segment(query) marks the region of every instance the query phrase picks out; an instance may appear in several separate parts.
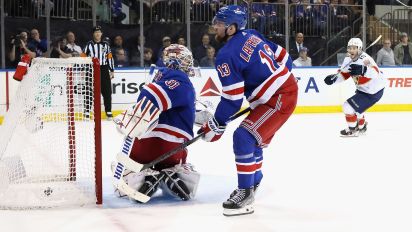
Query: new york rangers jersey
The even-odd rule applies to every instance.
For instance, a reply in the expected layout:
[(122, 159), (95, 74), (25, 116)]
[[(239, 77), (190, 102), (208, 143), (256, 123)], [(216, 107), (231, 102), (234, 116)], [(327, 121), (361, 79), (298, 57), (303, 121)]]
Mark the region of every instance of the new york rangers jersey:
[(155, 77), (152, 83), (144, 86), (138, 98), (138, 101), (145, 96), (162, 111), (159, 117), (158, 125), (150, 132), (143, 137), (145, 138), (158, 137), (170, 142), (182, 143), (193, 138), (193, 127), (195, 115), (195, 90), (187, 74), (179, 70), (175, 70), (166, 68), (160, 68)]
[(216, 110), (215, 117), (219, 123), (224, 125), (231, 115), (235, 114), (241, 107), (244, 95), (246, 97), (252, 109), (259, 105), (267, 102), (275, 93), (284, 90), (283, 85), (289, 77), (294, 77), (291, 75), (292, 65), (292, 61), (286, 50), (280, 46), (272, 42), (267, 40), (254, 30), (242, 30), (234, 35), (218, 52), (215, 65), (222, 85), (222, 95), (221, 100)]
[(350, 73), (350, 65), (353, 64), (363, 65), (367, 67), (367, 69), (364, 75), (352, 76), (352, 78), (356, 86), (357, 90), (370, 94), (374, 94), (386, 87), (386, 79), (376, 63), (369, 55), (363, 52), (356, 61), (352, 61), (350, 57), (345, 58), (340, 69), (340, 73), (337, 78), (336, 83), (344, 81), (351, 77)]

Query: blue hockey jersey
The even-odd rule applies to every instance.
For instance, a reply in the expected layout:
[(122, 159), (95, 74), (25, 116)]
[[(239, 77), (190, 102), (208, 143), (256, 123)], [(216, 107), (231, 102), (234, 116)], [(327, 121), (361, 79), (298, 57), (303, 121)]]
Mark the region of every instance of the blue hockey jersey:
[(246, 97), (252, 109), (259, 105), (267, 102), (282, 86), (291, 75), (292, 65), (292, 60), (286, 50), (282, 47), (267, 40), (255, 30), (242, 30), (234, 35), (218, 52), (215, 65), (222, 85), (222, 93), (221, 100), (215, 112), (215, 117), (219, 124), (224, 125), (231, 115), (235, 114), (242, 105), (244, 95)]
[(145, 138), (154, 137), (158, 137), (170, 142), (175, 142), (180, 143), (193, 138), (193, 128), (195, 116), (195, 90), (187, 74), (179, 70), (175, 70), (166, 68), (160, 68), (155, 77), (152, 83), (144, 86), (138, 98), (138, 101), (145, 96), (147, 98), (157, 106), (161, 112), (157, 126), (150, 132), (143, 137)]

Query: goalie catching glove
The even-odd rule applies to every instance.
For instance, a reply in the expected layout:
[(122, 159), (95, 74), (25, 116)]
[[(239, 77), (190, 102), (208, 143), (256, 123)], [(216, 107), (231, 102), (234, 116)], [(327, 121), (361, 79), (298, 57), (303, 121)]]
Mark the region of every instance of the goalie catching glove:
[(226, 128), (226, 126), (224, 125), (220, 125), (214, 117), (211, 117), (201, 128), (197, 133), (199, 134), (204, 133), (204, 134), (202, 137), (203, 140), (209, 142), (213, 142), (219, 140), (223, 134)]

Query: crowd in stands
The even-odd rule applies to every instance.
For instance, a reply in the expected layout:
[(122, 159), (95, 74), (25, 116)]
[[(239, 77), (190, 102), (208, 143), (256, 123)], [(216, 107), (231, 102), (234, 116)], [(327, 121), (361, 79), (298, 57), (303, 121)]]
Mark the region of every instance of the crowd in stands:
[[(354, 7), (362, 1), (351, 0), (288, 0), (290, 4), (290, 14), (291, 36), (292, 40), (289, 44), (289, 51), (294, 61), (294, 66), (309, 66), (318, 64), (310, 58), (319, 48), (319, 43), (304, 43), (304, 36), (321, 37), (325, 36), (327, 28), (329, 33), (336, 33), (351, 24), (357, 14)], [(41, 57), (66, 58), (80, 55), (84, 49), (84, 44), (76, 44), (76, 36), (74, 32), (70, 31), (52, 41), (46, 41), (38, 29), (33, 28), (29, 31), (24, 30), (10, 40), (7, 57), (9, 67), (15, 67), (19, 61), (19, 57), (23, 54), (29, 54), (33, 57)], [(146, 67), (153, 63), (161, 66), (163, 49), (173, 43), (178, 43), (187, 46), (185, 36), (175, 36), (163, 35), (162, 43), (154, 47), (142, 47), (140, 37), (128, 44), (124, 44), (124, 39), (121, 33), (107, 40), (111, 47), (116, 67)], [(257, 30), (268, 37), (284, 38), (285, 30), (285, 0), (259, 0), (253, 1), (239, 1), (248, 5), (250, 16), (249, 27)], [(408, 36), (405, 32), (400, 38), (400, 43), (386, 39), (381, 50), (375, 56), (379, 65), (397, 65), (412, 64), (412, 45), (408, 40)], [(151, 22), (184, 22), (184, 5), (181, 1), (173, 0), (160, 0), (154, 1), (146, 0), (143, 5), (151, 8)], [(192, 38), (192, 50), (195, 60), (195, 65), (203, 67), (213, 67), (219, 48), (213, 41), (213, 34), (205, 33), (199, 38)], [(191, 5), (191, 17), (194, 23), (199, 22), (210, 23), (215, 13), (221, 6), (232, 3), (230, 1), (206, 0), (192, 0)], [(110, 5), (112, 23), (121, 24), (122, 20), (126, 17), (122, 11), (122, 4), (127, 3), (131, 8), (140, 13), (140, 5), (138, 0), (98, 0), (98, 6)], [(143, 52), (143, 64), (140, 60)], [(326, 25), (334, 25), (328, 29)], [(47, 49), (49, 43), (51, 49)]]

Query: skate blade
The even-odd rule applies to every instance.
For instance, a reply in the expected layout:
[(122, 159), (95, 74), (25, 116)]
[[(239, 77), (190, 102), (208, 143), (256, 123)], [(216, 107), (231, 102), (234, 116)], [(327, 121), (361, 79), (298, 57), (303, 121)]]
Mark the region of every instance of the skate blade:
[(223, 211), (223, 215), (226, 216), (238, 216), (243, 215), (250, 214), (254, 213), (254, 209), (253, 205), (249, 205), (239, 209), (224, 209)]
[(348, 138), (357, 137), (359, 136), (359, 133), (353, 133), (355, 134), (348, 135), (344, 135), (340, 134), (340, 137), (344, 138)]

